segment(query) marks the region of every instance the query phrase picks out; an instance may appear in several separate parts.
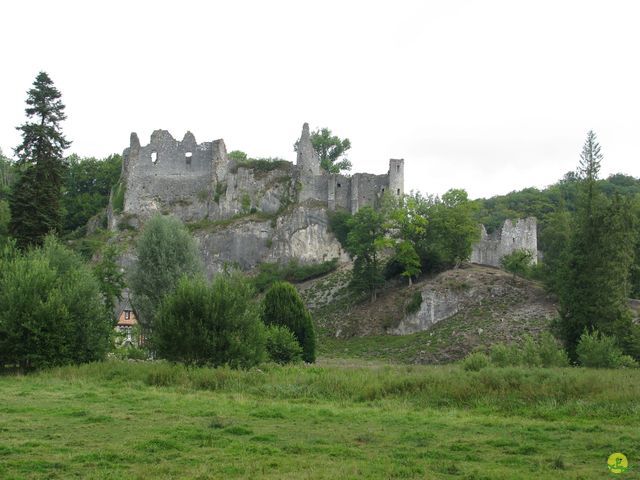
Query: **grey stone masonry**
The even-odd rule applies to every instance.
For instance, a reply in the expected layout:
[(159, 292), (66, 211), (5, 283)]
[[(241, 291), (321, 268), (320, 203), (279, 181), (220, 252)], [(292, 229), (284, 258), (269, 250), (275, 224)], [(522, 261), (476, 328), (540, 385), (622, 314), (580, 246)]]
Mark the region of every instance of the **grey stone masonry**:
[(493, 266), (500, 266), (500, 261), (502, 257), (520, 249), (526, 249), (532, 253), (532, 262), (537, 264), (537, 220), (533, 217), (529, 217), (515, 221), (508, 219), (504, 222), (503, 227), (498, 231), (488, 234), (484, 226), (481, 226), (481, 237), (479, 242), (474, 245), (470, 261), (474, 263)]
[(139, 228), (154, 214), (172, 215), (187, 223), (192, 223), (210, 274), (230, 263), (249, 269), (261, 262), (297, 260), (310, 263), (336, 258), (347, 259), (338, 242), (328, 228), (327, 210), (342, 209), (354, 213), (365, 205), (376, 207), (385, 191), (397, 196), (404, 194), (404, 161), (391, 159), (387, 174), (377, 175), (362, 173), (350, 175), (329, 174), (321, 169), (319, 156), (312, 146), (309, 124), (304, 123), (298, 144), (296, 164), (281, 161), (268, 166), (263, 162), (238, 163), (229, 159), (223, 139), (198, 144), (192, 132), (187, 132), (181, 141), (176, 139), (166, 130), (154, 130), (148, 145), (142, 146), (136, 133), (131, 134), (129, 147), (124, 150), (121, 182), (124, 189), (124, 204), (121, 212), (116, 212), (112, 204), (107, 208), (109, 228)]

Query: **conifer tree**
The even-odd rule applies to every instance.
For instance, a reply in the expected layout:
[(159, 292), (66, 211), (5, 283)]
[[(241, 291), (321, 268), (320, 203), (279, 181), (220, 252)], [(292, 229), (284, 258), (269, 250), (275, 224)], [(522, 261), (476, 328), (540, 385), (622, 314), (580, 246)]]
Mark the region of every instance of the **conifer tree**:
[(39, 72), (32, 87), (27, 93), (27, 106), (25, 110), (28, 120), (18, 128), (22, 135), (22, 142), (15, 150), (20, 171), (19, 177), (13, 188), (10, 205), (11, 209), (11, 223), (10, 228), (20, 247), (24, 248), (30, 245), (40, 245), (47, 233), (61, 230), (61, 190), (64, 174), (63, 151), (71, 145), (62, 133), (59, 123), (66, 119), (64, 111), (65, 107), (61, 100), (61, 94), (45, 72)]
[(636, 328), (632, 325), (627, 300), (629, 292), (629, 273), (633, 260), (636, 240), (633, 211), (629, 202), (617, 197), (609, 202), (600, 191), (597, 183), (602, 155), (595, 134), (590, 131), (582, 151), (578, 172), (580, 187), (577, 212), (569, 249), (560, 277), (564, 282), (558, 282), (561, 320), (560, 331), (570, 356), (575, 357), (575, 349), (583, 332), (597, 330), (605, 334), (615, 336), (620, 346), (629, 354), (637, 355)]

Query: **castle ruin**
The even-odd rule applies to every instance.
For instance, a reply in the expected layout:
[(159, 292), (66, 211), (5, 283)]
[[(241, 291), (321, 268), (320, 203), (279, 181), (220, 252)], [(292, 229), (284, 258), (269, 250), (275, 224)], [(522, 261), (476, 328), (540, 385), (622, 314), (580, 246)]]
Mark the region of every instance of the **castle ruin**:
[(523, 249), (532, 253), (532, 263), (536, 265), (538, 256), (537, 243), (537, 221), (535, 217), (529, 217), (527, 218), (514, 221), (507, 219), (500, 230), (488, 234), (484, 226), (480, 225), (481, 231), (480, 240), (473, 247), (470, 261), (474, 263), (499, 267), (502, 257), (515, 251)]
[(364, 206), (376, 207), (386, 192), (399, 196), (404, 194), (404, 160), (390, 159), (388, 172), (381, 175), (358, 173), (352, 175), (330, 174), (321, 169), (320, 160), (312, 145), (309, 127), (305, 122), (298, 144), (296, 164), (286, 161), (266, 162), (238, 162), (228, 156), (223, 139), (198, 144), (193, 134), (188, 131), (180, 142), (164, 130), (153, 131), (149, 145), (142, 146), (136, 134), (131, 134), (129, 147), (124, 150), (120, 189), (124, 192), (122, 204), (115, 208), (112, 197), (108, 211), (109, 229), (138, 228), (154, 214), (172, 214), (184, 222), (195, 224), (194, 234), (199, 243), (204, 262), (211, 274), (228, 264), (234, 264), (244, 269), (250, 269), (263, 262), (285, 262), (292, 259), (305, 263), (313, 263), (338, 258), (346, 261), (347, 257), (339, 243), (329, 231), (327, 211), (341, 209), (354, 213)]

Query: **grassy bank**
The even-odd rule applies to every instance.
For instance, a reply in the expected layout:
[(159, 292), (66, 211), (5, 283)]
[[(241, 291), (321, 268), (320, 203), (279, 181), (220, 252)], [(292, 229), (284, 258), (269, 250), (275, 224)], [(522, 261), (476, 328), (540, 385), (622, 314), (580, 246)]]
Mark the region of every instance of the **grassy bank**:
[[(583, 369), (485, 369), (479, 372), (466, 372), (456, 366), (435, 367), (382, 365), (347, 362), (308, 367), (267, 366), (249, 371), (191, 369), (160, 363), (113, 362), (57, 369), (31, 376), (0, 376), (0, 478), (455, 478), (478, 479), (553, 478), (602, 478), (607, 475), (606, 456), (615, 451), (625, 452), (633, 467), (640, 457), (640, 370), (599, 371)], [(624, 478), (640, 478), (633, 470)]]

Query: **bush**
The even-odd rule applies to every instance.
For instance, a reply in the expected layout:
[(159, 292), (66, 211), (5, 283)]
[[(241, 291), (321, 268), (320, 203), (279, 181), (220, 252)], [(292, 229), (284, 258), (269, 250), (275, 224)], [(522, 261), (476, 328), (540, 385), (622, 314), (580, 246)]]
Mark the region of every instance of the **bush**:
[(421, 291), (416, 291), (412, 296), (405, 309), (405, 313), (408, 315), (418, 312), (420, 310), (423, 300)]
[(301, 282), (322, 276), (335, 270), (338, 264), (338, 258), (315, 264), (309, 264), (301, 265), (294, 259), (287, 264), (269, 263), (263, 263), (259, 265), (259, 273), (253, 279), (253, 285), (260, 293), (269, 288), (274, 282), (278, 281)]
[(581, 336), (576, 349), (577, 356), (579, 361), (582, 366), (594, 368), (617, 368), (623, 366), (623, 364), (628, 364), (628, 359), (624, 358), (622, 351), (617, 345), (615, 338), (604, 335), (595, 330), (591, 333), (585, 330)]
[(527, 335), (522, 344), (518, 344), (506, 345), (501, 343), (492, 345), (489, 354), (492, 364), (498, 367), (520, 366), (537, 367), (564, 367), (569, 365), (568, 356), (553, 336), (550, 333), (546, 332), (541, 335), (537, 341), (532, 336)]
[(267, 328), (266, 343), (266, 350), (269, 357), (272, 361), (282, 364), (298, 362), (302, 360), (302, 349), (293, 333), (287, 327), (278, 325), (271, 325)]
[(34, 249), (23, 255), (14, 252), (3, 256), (0, 278), (0, 366), (7, 364), (18, 365), (23, 371), (58, 365), (104, 360), (110, 344), (111, 323), (109, 312), (104, 308), (98, 283), (88, 268), (77, 255), (60, 244), (52, 237), (47, 237), (42, 248)]
[(469, 371), (478, 371), (489, 366), (490, 364), (490, 360), (488, 356), (484, 353), (480, 352), (474, 352), (467, 356), (462, 362), (462, 366), (464, 370)]
[(569, 366), (569, 359), (566, 351), (561, 347), (556, 339), (549, 333), (546, 332), (540, 336), (538, 344), (539, 364), (543, 367), (564, 367)]
[(113, 189), (112, 196), (112, 207), (114, 212), (118, 213), (122, 213), (124, 208), (124, 200), (126, 189), (126, 187), (122, 181), (119, 181)]
[(267, 292), (264, 299), (264, 303), (263, 320), (266, 325), (281, 325), (287, 327), (295, 336), (302, 348), (304, 361), (311, 363), (315, 361), (315, 354), (316, 342), (314, 329), (311, 316), (294, 286), (286, 282), (275, 282)]
[(184, 275), (196, 275), (203, 271), (197, 246), (193, 238), (178, 218), (162, 216), (155, 216), (147, 222), (137, 243), (136, 252), (137, 260), (129, 273), (129, 285), (131, 289), (133, 306), (138, 314), (138, 318), (142, 326), (147, 329), (152, 329), (157, 310), (164, 296), (174, 290), (179, 279)]
[(217, 366), (227, 364), (234, 367), (249, 367), (263, 361), (265, 351), (265, 329), (260, 320), (257, 306), (253, 301), (254, 294), (244, 277), (235, 273), (218, 275), (210, 286), (203, 278), (193, 278), (183, 277), (174, 292), (166, 296), (159, 309), (155, 324), (151, 343), (158, 357), (189, 364)]
[(491, 363), (498, 367), (516, 366), (521, 364), (520, 351), (516, 345), (508, 346), (502, 343), (491, 345), (489, 356), (490, 354)]

